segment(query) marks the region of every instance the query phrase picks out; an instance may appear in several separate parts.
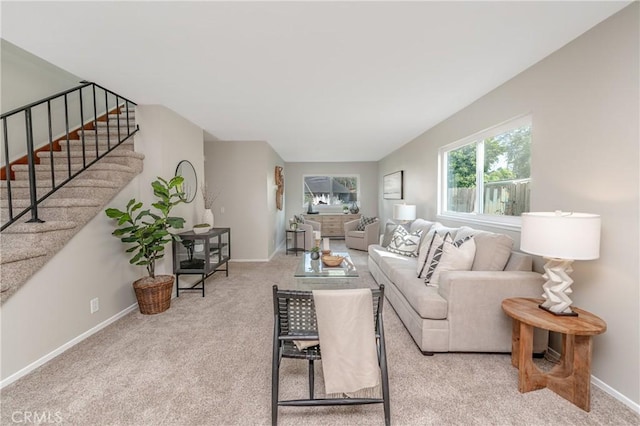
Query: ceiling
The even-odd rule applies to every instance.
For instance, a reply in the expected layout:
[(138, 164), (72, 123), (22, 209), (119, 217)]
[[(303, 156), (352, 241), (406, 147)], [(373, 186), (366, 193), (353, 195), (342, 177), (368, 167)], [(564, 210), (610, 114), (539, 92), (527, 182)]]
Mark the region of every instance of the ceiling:
[(2, 1), (1, 37), (84, 79), (94, 81), (141, 104), (162, 104), (204, 128), (207, 140), (266, 140), (285, 161), (377, 161), (527, 68), (624, 7), (630, 1), (504, 2), (10, 2)]

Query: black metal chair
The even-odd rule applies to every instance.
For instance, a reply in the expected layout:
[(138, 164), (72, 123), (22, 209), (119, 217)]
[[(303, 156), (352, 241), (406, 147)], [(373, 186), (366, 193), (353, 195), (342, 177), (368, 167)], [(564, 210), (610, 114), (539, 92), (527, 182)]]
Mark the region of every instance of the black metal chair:
[[(389, 390), (385, 344), (382, 315), (384, 295), (384, 286), (372, 291), (373, 303), (374, 322), (378, 360), (381, 373), (382, 398), (326, 398), (318, 399), (314, 398), (314, 361), (321, 359), (321, 352), (319, 344), (299, 350), (293, 341), (310, 341), (319, 339), (318, 335), (314, 302), (311, 291), (285, 290), (280, 290), (274, 284), (273, 289), (274, 311), (273, 357), (272, 364), (272, 425), (277, 425), (278, 411), (278, 406), (310, 406), (383, 404), (385, 425), (390, 425), (390, 413)], [(307, 359), (309, 366), (309, 399), (279, 400), (279, 371), (282, 358)]]

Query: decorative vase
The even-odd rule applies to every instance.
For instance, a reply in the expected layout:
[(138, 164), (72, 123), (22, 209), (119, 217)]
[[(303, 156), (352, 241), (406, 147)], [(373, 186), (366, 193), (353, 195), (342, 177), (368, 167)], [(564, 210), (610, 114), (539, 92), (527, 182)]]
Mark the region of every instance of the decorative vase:
[(204, 213), (203, 214), (201, 223), (208, 223), (213, 229), (214, 225), (214, 217), (213, 213), (211, 209), (205, 209)]
[(350, 212), (351, 214), (355, 214), (359, 213), (359, 208), (355, 201), (354, 201), (350, 207)]
[(321, 255), (317, 252), (311, 252), (310, 257), (314, 260), (318, 260), (320, 256)]

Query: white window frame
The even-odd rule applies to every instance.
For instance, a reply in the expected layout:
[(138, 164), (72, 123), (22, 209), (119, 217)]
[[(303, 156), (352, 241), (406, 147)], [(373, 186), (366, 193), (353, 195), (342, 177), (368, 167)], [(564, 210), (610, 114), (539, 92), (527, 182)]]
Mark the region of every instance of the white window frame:
[(448, 152), (476, 142), (476, 150), (476, 189), (479, 195), (484, 193), (484, 144), (477, 143), (486, 139), (526, 125), (533, 125), (532, 114), (527, 114), (506, 121), (502, 123), (441, 147), (438, 153), (438, 198), (437, 215), (439, 219), (451, 220), (463, 223), (474, 223), (512, 230), (520, 230), (521, 222), (521, 216), (509, 216), (478, 213), (483, 211), (483, 196), (477, 195), (473, 213), (447, 211), (447, 192), (445, 187), (448, 181), (447, 156)]
[[(332, 174), (322, 173), (309, 173), (302, 176), (302, 207), (304, 208), (308, 207), (305, 201), (305, 178), (315, 176), (322, 176), (329, 177), (333, 178), (338, 177), (356, 178), (358, 187), (357, 190), (357, 199), (356, 203), (360, 208), (361, 202), (361, 180), (359, 174), (337, 173)], [(314, 210), (320, 212), (326, 211), (327, 212), (333, 211), (342, 212), (342, 205), (314, 205)]]

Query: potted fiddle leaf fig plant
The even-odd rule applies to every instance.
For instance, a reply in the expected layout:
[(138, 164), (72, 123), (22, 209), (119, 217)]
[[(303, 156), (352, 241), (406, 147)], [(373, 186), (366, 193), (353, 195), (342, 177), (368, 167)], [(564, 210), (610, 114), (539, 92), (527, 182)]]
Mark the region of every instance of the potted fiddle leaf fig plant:
[(182, 186), (183, 178), (178, 175), (167, 181), (159, 177), (151, 184), (153, 191), (158, 200), (151, 205), (155, 210), (143, 208), (143, 203), (131, 198), (124, 211), (114, 208), (108, 208), (104, 211), (108, 217), (117, 221), (116, 228), (112, 233), (124, 243), (133, 245), (127, 249), (126, 253), (133, 253), (129, 263), (146, 267), (148, 276), (138, 279), (133, 285), (141, 314), (155, 314), (167, 310), (170, 306), (171, 297), (174, 279), (174, 275), (155, 275), (156, 261), (163, 258), (166, 245), (173, 240), (179, 238), (171, 233), (172, 230), (183, 228), (185, 220), (180, 217), (170, 216), (171, 210), (183, 200)]

